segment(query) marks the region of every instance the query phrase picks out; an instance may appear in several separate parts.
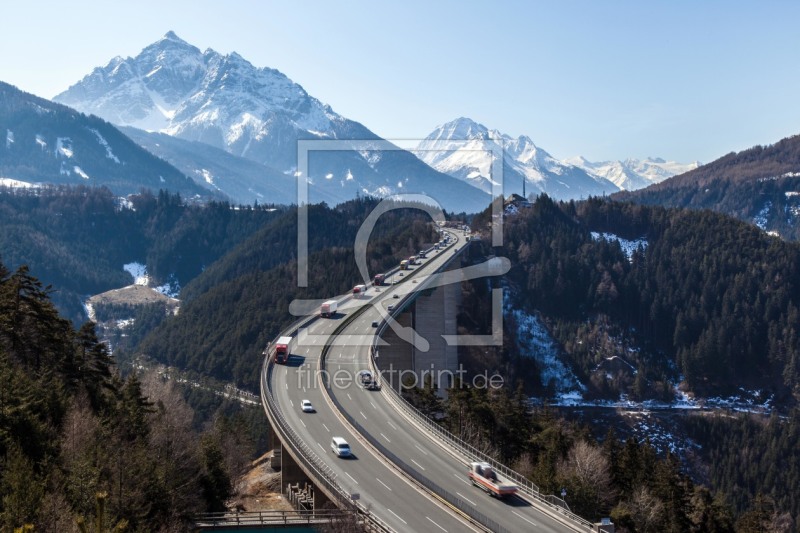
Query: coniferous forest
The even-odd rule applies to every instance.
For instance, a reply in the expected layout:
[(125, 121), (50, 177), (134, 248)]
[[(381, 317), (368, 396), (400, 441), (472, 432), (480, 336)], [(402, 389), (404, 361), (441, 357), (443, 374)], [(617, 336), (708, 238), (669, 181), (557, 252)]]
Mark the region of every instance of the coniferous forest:
[[(287, 311), (293, 298), (325, 298), (345, 292), (359, 281), (352, 250), (355, 233), (378, 200), (364, 198), (333, 207), (309, 206), (309, 288), (296, 288), (296, 211), (275, 206), (187, 205), (178, 195), (140, 193), (123, 205), (106, 190), (79, 187), (0, 193), (3, 270), (0, 423), (0, 516), (6, 529), (34, 522), (40, 530), (60, 531), (77, 518), (92, 519), (101, 497), (108, 525), (123, 521), (140, 530), (178, 528), (199, 511), (219, 509), (243, 463), (258, 451), (258, 418), (233, 410), (222, 413), (197, 392), (178, 389), (154, 376), (131, 373), (129, 362), (141, 357), (177, 368), (199, 379), (212, 378), (255, 391), (263, 347), (293, 318)], [(798, 518), (798, 499), (788, 487), (799, 486), (797, 415), (798, 247), (721, 214), (639, 206), (598, 199), (560, 205), (543, 196), (529, 208), (504, 218), (504, 248), (475, 243), (470, 254), (509, 256), (513, 270), (501, 279), (466, 285), (459, 323), (473, 332), (486, 327), (484, 304), (492, 284), (509, 287), (513, 305), (541, 318), (576, 376), (588, 386), (586, 397), (671, 400), (677, 386), (702, 396), (756, 387), (770, 395), (779, 414), (766, 422), (755, 416), (691, 416), (681, 426), (699, 447), (691, 462), (679, 454), (661, 455), (646, 441), (603, 434), (563, 419), (545, 404), (554, 391), (540, 381), (536, 363), (519, 351), (512, 320), (506, 321), (507, 344), (495, 353), (461, 353), (465, 366), (502, 372), (510, 386), (500, 391), (454, 389), (445, 405), (424, 389), (411, 399), (430, 413), (440, 413), (447, 428), (512, 465), (550, 493), (566, 487), (571, 507), (587, 517), (611, 516), (622, 531), (792, 531)], [(142, 260), (157, 281), (176, 279), (182, 288), (180, 314), (167, 317), (159, 305), (132, 309), (99, 308), (100, 315), (133, 313), (135, 326), (116, 339), (114, 359), (93, 325), (84, 321), (80, 304), (85, 295), (131, 283), (121, 264)], [(381, 272), (436, 238), (434, 228), (420, 212), (400, 209), (382, 217), (366, 249), (370, 274)], [(638, 373), (596, 372), (598, 363), (613, 355), (624, 356)], [(628, 256), (615, 239), (593, 237), (591, 231), (647, 242)], [(485, 229), (492, 219), (488, 211), (471, 220), (474, 230)], [(529, 409), (528, 397), (541, 397), (546, 406)], [(155, 462), (158, 454), (176, 459)]]

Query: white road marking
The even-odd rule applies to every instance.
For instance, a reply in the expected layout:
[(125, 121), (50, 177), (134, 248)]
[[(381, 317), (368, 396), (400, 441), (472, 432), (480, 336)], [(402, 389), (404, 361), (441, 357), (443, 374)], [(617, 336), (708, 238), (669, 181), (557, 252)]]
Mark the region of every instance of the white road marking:
[(307, 354), (309, 353), (310, 349), (311, 348), (307, 348), (305, 352)]
[(377, 409), (376, 405), (371, 401), (370, 402), (370, 403), (374, 409)]
[(411, 461), (421, 469), (424, 471), (426, 470), (423, 466), (416, 462), (415, 460), (411, 459)]
[(359, 411), (359, 412), (364, 419), (366, 420), (367, 418), (362, 411)]
[(387, 440), (387, 441), (391, 443), (391, 440), (382, 433), (379, 434), (383, 437)]
[(304, 420), (300, 420), (301, 424), (306, 428), (307, 428), (306, 424), (302, 421)]
[(427, 455), (429, 454), (422, 448), (419, 445), (415, 444), (415, 447), (424, 454)]
[(448, 531), (434, 521), (429, 517), (426, 516), (426, 517), (429, 521), (435, 525), (440, 529), (446, 533)]
[(397, 427), (393, 425), (390, 421), (387, 420), (387, 422), (393, 429), (397, 431)]
[(318, 442), (317, 441), (318, 446), (324, 451), (325, 451), (325, 448)]
[(470, 482), (466, 480), (461, 476), (457, 474), (454, 474), (456, 478), (457, 478), (469, 486)]
[(455, 493), (464, 500), (471, 504), (471, 505), (476, 506), (476, 504), (458, 492)]
[(376, 478), (377, 481), (387, 489), (390, 491), (392, 491), (392, 489), (378, 478)]
[(290, 399), (289, 401), (292, 407), (294, 407), (293, 401)]
[(330, 429), (325, 425), (327, 424), (322, 423), (323, 426), (326, 430), (327, 431), (330, 433)]
[(285, 383), (285, 387), (288, 391), (288, 383), (289, 382)]
[(387, 511), (394, 515), (394, 516), (405, 524), (407, 525), (407, 522), (398, 515), (392, 511), (393, 510), (387, 508)]
[(350, 394), (348, 392), (347, 394), (348, 398), (352, 401), (352, 398)]
[(515, 511), (512, 511), (513, 514), (531, 524), (534, 526), (539, 526), (536, 523), (526, 518)]
[(353, 481), (357, 484), (359, 484), (358, 481), (353, 478), (349, 473), (345, 472), (345, 476), (346, 475)]

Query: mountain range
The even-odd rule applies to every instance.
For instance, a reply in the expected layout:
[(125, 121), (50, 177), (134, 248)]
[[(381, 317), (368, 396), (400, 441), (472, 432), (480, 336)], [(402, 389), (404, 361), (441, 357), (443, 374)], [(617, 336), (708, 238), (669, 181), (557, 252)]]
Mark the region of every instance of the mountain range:
[[(187, 141), (200, 142), (269, 168), (263, 174), (241, 173), (237, 177), (248, 179), (234, 191), (225, 191), (235, 200), (249, 203), (253, 201), (271, 202), (281, 197), (274, 194), (274, 187), (285, 189), (278, 176), (298, 177), (298, 141), (345, 141), (335, 144), (312, 144), (308, 162), (308, 179), (311, 201), (343, 201), (361, 194), (381, 196), (412, 192), (428, 194), (448, 210), (477, 211), (488, 205), (488, 195), (426, 165), (408, 152), (385, 144), (381, 138), (361, 124), (337, 114), (279, 71), (268, 68), (257, 68), (236, 53), (222, 55), (210, 49), (203, 52), (169, 32), (161, 39), (143, 49), (135, 58), (114, 58), (104, 67), (99, 67), (54, 99), (85, 113), (96, 114), (120, 126), (130, 126), (162, 133)], [(161, 154), (188, 175), (207, 186), (213, 171), (198, 163), (187, 151), (193, 151), (192, 145), (149, 141), (160, 144)]]
[(343, 117), (277, 70), (256, 67), (235, 52), (225, 55), (210, 49), (203, 51), (170, 32), (132, 57), (115, 57), (55, 97), (55, 101), (101, 117), (125, 129), (125, 133), (202, 185), (242, 203), (258, 202), (287, 203), (297, 202), (298, 141), (337, 141), (337, 145), (310, 145), (308, 173), (309, 200), (337, 203), (362, 194), (382, 196), (406, 192), (426, 193), (451, 211), (478, 211), (487, 205), (491, 186), (487, 148), (503, 149), (504, 194), (521, 193), (523, 180), (530, 194), (546, 193), (557, 199), (575, 199), (644, 186), (683, 170), (683, 166), (657, 160), (593, 163), (582, 158), (560, 162), (525, 136), (513, 138), (463, 117), (437, 128), (416, 147), (417, 157), (386, 142), (362, 124)]

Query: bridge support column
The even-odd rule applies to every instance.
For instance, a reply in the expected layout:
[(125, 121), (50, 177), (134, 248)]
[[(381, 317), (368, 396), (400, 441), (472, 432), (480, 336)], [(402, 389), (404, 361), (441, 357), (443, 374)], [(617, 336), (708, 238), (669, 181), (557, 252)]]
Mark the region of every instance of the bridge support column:
[(273, 451), (273, 456), (271, 460), (270, 467), (281, 472), (280, 489), (282, 494), (287, 495), (287, 487), (290, 485), (298, 485), (303, 486), (306, 484), (313, 486), (314, 509), (331, 508), (335, 507), (323, 491), (319, 490), (300, 467), (289, 452), (285, 450), (275, 430), (270, 428), (269, 444)]

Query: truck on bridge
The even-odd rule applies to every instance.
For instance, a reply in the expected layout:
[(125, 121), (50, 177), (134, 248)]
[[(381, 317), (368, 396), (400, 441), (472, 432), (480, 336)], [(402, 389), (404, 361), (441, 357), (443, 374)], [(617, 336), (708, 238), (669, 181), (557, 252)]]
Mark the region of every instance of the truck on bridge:
[(335, 316), (338, 308), (338, 302), (335, 300), (329, 300), (322, 303), (320, 307), (320, 316), (324, 318), (329, 318)]
[(284, 364), (288, 361), (289, 355), (289, 345), (292, 338), (289, 336), (283, 336), (278, 338), (276, 342), (275, 357), (275, 362), (279, 364)]
[(373, 281), (373, 285), (378, 286), (384, 285), (386, 277), (385, 274), (378, 274), (374, 276)]
[(473, 485), (477, 486), (493, 496), (500, 498), (516, 494), (518, 487), (512, 483), (507, 482), (498, 476), (494, 469), (489, 463), (483, 462), (471, 462), (470, 469), (468, 475)]

